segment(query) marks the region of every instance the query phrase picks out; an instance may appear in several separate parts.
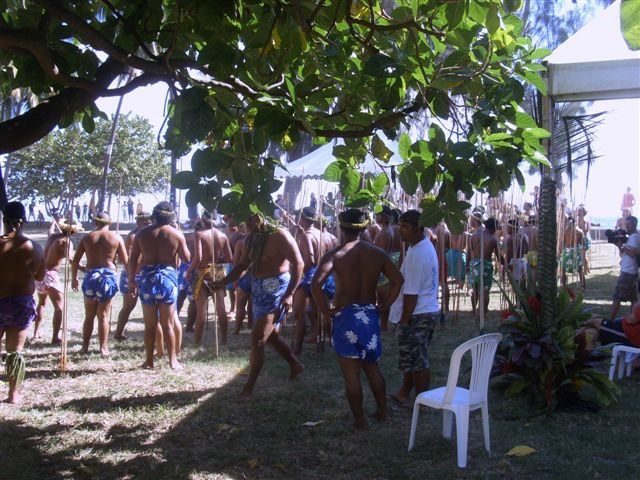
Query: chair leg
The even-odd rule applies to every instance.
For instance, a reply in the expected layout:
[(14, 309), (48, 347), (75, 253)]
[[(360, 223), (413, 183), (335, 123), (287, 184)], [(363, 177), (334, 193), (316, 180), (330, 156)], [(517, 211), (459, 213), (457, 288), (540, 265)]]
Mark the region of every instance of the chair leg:
[(456, 411), (456, 424), (457, 446), (457, 451), (458, 467), (465, 468), (467, 464), (468, 429), (469, 419), (469, 411), (467, 407)]
[(450, 410), (443, 409), (443, 437), (451, 440), (452, 434), (453, 418), (453, 414)]
[(620, 352), (617, 356), (618, 370), (618, 379), (620, 380), (624, 377), (625, 367), (625, 354), (624, 352)]
[(611, 362), (609, 372), (609, 380), (613, 382), (615, 374), (617, 363), (617, 353), (614, 348), (614, 350), (611, 356)]
[(490, 452), (490, 436), (489, 423), (488, 406), (485, 402), (481, 407), (481, 413), (482, 417), (483, 429), (485, 448), (487, 452)]
[(418, 420), (420, 407), (420, 403), (415, 403), (413, 411), (411, 428), (408, 449), (409, 452), (413, 449), (415, 442), (415, 436)]

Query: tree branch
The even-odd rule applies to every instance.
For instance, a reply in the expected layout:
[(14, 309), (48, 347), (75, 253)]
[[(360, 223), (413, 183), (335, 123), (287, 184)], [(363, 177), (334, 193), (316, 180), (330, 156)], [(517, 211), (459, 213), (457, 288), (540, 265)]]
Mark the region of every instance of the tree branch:
[(167, 74), (163, 75), (148, 73), (143, 73), (143, 74), (135, 78), (125, 85), (117, 88), (105, 90), (100, 92), (100, 96), (105, 97), (122, 96), (140, 87), (157, 83), (163, 81), (167, 83), (171, 81), (171, 76)]

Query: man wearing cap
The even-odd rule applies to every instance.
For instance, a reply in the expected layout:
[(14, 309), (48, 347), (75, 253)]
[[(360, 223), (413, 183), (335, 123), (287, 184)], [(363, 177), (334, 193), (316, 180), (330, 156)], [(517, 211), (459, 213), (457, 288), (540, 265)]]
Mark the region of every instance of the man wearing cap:
[(228, 319), (225, 307), (225, 293), (224, 288), (213, 288), (213, 281), (225, 277), (227, 266), (233, 259), (228, 237), (224, 233), (213, 227), (211, 216), (206, 210), (200, 219), (203, 228), (194, 234), (194, 255), (186, 274), (187, 279), (192, 279), (193, 294), (196, 304), (195, 338), (194, 342), (197, 347), (201, 345), (205, 322), (207, 304), (209, 297), (214, 295), (216, 312), (220, 326), (221, 340), (222, 345), (227, 345)]
[(246, 224), (249, 234), (245, 241), (245, 251), (230, 273), (221, 280), (214, 282), (214, 288), (219, 288), (230, 282), (237, 281), (247, 269), (251, 275), (251, 296), (254, 325), (252, 331), (250, 365), (248, 379), (238, 399), (247, 400), (251, 398), (258, 377), (264, 363), (266, 342), (271, 344), (278, 354), (289, 363), (290, 371), (289, 379), (293, 380), (305, 369), (294, 355), (290, 347), (278, 333), (278, 326), (292, 305), (294, 292), (302, 276), (304, 265), (298, 246), (292, 236), (285, 230), (269, 224), (258, 214), (253, 214), (247, 217)]
[(5, 362), (9, 387), (7, 403), (19, 403), (21, 398), (20, 387), (25, 374), (25, 360), (22, 353), (29, 326), (36, 316), (35, 303), (33, 297), (35, 286), (34, 280), (43, 281), (45, 273), (45, 262), (42, 248), (23, 234), (21, 228), (26, 219), (25, 207), (19, 202), (9, 202), (3, 210), (3, 219), (5, 234), (0, 237), (0, 269), (3, 273), (0, 277), (0, 340), (6, 332), (6, 348), (7, 352)]
[[(175, 213), (171, 204), (165, 201), (155, 205), (151, 215), (154, 223), (138, 230), (133, 241), (130, 260), (128, 266), (129, 289), (132, 294), (139, 294), (142, 306), (145, 328), (144, 332), (145, 360), (141, 368), (154, 369), (154, 342), (159, 321), (168, 352), (169, 366), (176, 371), (183, 366), (177, 361), (177, 343), (175, 323), (175, 308), (178, 290), (177, 265), (178, 259), (187, 263), (190, 259), (184, 235), (171, 225), (175, 220)], [(139, 265), (139, 273), (136, 274)]]
[(306, 207), (301, 210), (299, 224), (295, 233), (295, 238), (304, 262), (303, 277), (295, 292), (293, 302), (293, 310), (295, 321), (295, 335), (294, 354), (298, 356), (302, 355), (302, 349), (306, 328), (307, 313), (310, 305), (313, 331), (312, 336), (316, 333), (316, 318), (315, 305), (311, 296), (310, 285), (317, 266), (322, 238), (322, 233), (314, 225), (316, 218), (316, 210), (311, 207)]
[[(354, 427), (358, 429), (367, 429), (363, 408), (363, 394), (360, 379), (361, 370), (365, 373), (377, 406), (374, 416), (380, 421), (387, 421), (385, 381), (378, 364), (382, 351), (380, 323), (380, 311), (376, 304), (376, 286), (382, 273), (389, 280), (388, 293), (381, 307), (388, 309), (399, 293), (403, 282), (401, 273), (386, 252), (370, 243), (360, 239), (360, 235), (369, 222), (364, 213), (356, 209), (349, 209), (339, 214), (341, 245), (324, 254), (312, 283), (312, 292), (322, 314), (330, 318), (332, 322), (332, 341), (343, 375), (348, 403), (355, 420)], [(332, 309), (323, 290), (323, 285), (332, 273), (336, 286)]]
[(399, 367), (402, 372), (402, 382), (400, 388), (390, 397), (403, 406), (411, 406), (411, 394), (414, 390), (416, 396), (429, 388), (430, 375), (429, 345), (436, 325), (440, 317), (440, 306), (438, 300), (439, 271), (438, 256), (432, 242), (425, 236), (419, 222), (421, 213), (416, 210), (409, 210), (400, 217), (399, 223), (402, 240), (409, 245), (401, 270), (404, 280), (400, 294), (391, 307), (390, 320), (397, 325), (397, 333), (399, 349)]
[(37, 314), (34, 325), (33, 340), (40, 338), (39, 332), (41, 321), (44, 315), (47, 298), (51, 300), (54, 310), (52, 323), (53, 331), (51, 343), (56, 344), (60, 343), (59, 335), (62, 319), (62, 312), (64, 304), (64, 285), (60, 278), (60, 270), (63, 260), (70, 261), (73, 255), (73, 245), (70, 239), (71, 235), (75, 233), (81, 229), (80, 225), (59, 221), (59, 227), (62, 233), (54, 233), (48, 237), (44, 250), (46, 269), (45, 278), (41, 281), (36, 281), (36, 289), (38, 296)]
[(98, 331), (101, 354), (106, 357), (109, 353), (108, 343), (109, 327), (109, 316), (112, 299), (118, 291), (118, 283), (115, 271), (116, 255), (123, 265), (127, 264), (128, 258), (123, 238), (109, 230), (110, 222), (109, 215), (103, 212), (98, 214), (93, 218), (95, 230), (85, 235), (80, 242), (72, 263), (72, 289), (78, 292), (79, 284), (77, 276), (81, 260), (86, 253), (87, 258), (85, 275), (82, 284), (82, 291), (84, 295), (85, 316), (83, 326), (83, 341), (81, 353), (88, 353), (89, 345), (94, 326), (94, 318), (98, 317)]
[[(126, 340), (126, 337), (123, 335), (124, 329), (131, 313), (137, 304), (137, 296), (129, 292), (128, 273), (126, 268), (120, 272), (119, 289), (123, 296), (123, 302), (122, 307), (118, 315), (117, 325), (114, 338), (119, 341)], [(136, 228), (128, 233), (125, 239), (125, 247), (128, 255), (130, 255), (136, 233), (142, 228), (146, 227), (152, 223), (150, 212), (140, 211), (136, 217)], [(139, 271), (139, 264), (135, 272)]]
[(485, 317), (488, 313), (489, 295), (493, 280), (493, 264), (492, 262), (493, 254), (499, 262), (500, 255), (496, 238), (494, 234), (498, 226), (497, 220), (492, 217), (488, 219), (484, 222), (484, 228), (476, 216), (471, 218), (478, 225), (475, 232), (470, 238), (468, 248), (468, 255), (469, 261), (467, 265), (469, 282), (472, 287), (472, 308), (475, 320), (478, 321), (479, 317), (479, 301), (481, 303)]

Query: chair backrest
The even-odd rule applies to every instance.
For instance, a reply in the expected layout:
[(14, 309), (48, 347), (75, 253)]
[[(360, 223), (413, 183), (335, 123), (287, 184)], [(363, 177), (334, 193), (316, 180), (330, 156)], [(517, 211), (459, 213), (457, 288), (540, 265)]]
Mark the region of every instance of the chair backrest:
[(471, 402), (475, 402), (485, 400), (487, 396), (488, 381), (496, 351), (502, 335), (498, 333), (493, 333), (480, 336), (467, 341), (456, 348), (453, 353), (451, 359), (444, 401), (445, 404), (450, 404), (452, 400), (458, 380), (461, 360), (464, 355), (467, 351), (471, 351), (472, 363), (471, 376), (469, 388)]

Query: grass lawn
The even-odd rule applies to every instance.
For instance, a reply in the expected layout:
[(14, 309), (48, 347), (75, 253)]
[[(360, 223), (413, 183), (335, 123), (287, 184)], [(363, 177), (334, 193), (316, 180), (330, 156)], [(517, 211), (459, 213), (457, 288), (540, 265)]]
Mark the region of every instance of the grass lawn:
[[(640, 478), (640, 436), (637, 399), (640, 395), (640, 374), (621, 381), (622, 395), (617, 403), (598, 412), (559, 412), (549, 417), (535, 414), (525, 398), (505, 398), (500, 391), (490, 391), (491, 454), (484, 452), (479, 411), (471, 416), (468, 469), (457, 469), (455, 443), (441, 438), (441, 412), (422, 412), (415, 450), (406, 453), (411, 413), (407, 410), (393, 410), (390, 424), (373, 423), (367, 432), (353, 433), (340, 372), (329, 345), (323, 355), (309, 345), (302, 360), (307, 370), (294, 382), (287, 381), (288, 366), (270, 349), (251, 404), (238, 403), (235, 398), (246, 378), (249, 336), (246, 330), (215, 358), (212, 347), (212, 328), (207, 331), (208, 348), (197, 350), (192, 347), (192, 334), (185, 334), (184, 371), (174, 374), (163, 359), (152, 372), (138, 369), (143, 360), (141, 311), (138, 305), (127, 327), (128, 340), (122, 343), (111, 342), (112, 356), (106, 360), (97, 355), (97, 339), (92, 340), (92, 355), (78, 355), (83, 310), (81, 294), (70, 294), (69, 373), (62, 375), (58, 372), (59, 349), (42, 342), (29, 345), (23, 406), (0, 405), (0, 479), (277, 479), (499, 479), (627, 479)], [(432, 386), (445, 384), (451, 351), (460, 343), (479, 333), (471, 318), (469, 301), (463, 300), (457, 322), (437, 331), (432, 344)], [(587, 280), (586, 304), (596, 311), (607, 314), (610, 307), (609, 295), (618, 272), (613, 249), (596, 244), (593, 269)], [(398, 386), (396, 339), (385, 335), (381, 366), (389, 392)], [(512, 447), (525, 444), (537, 450), (532, 455), (518, 458), (505, 455)], [(496, 294), (486, 329), (491, 332), (498, 327), (498, 303)], [(50, 308), (43, 324), (45, 340), (50, 339)], [(373, 412), (373, 401), (365, 383), (365, 407)], [(113, 324), (122, 300), (115, 298)], [(321, 422), (314, 426), (304, 426), (304, 422)], [(5, 383), (0, 395), (7, 395)]]

